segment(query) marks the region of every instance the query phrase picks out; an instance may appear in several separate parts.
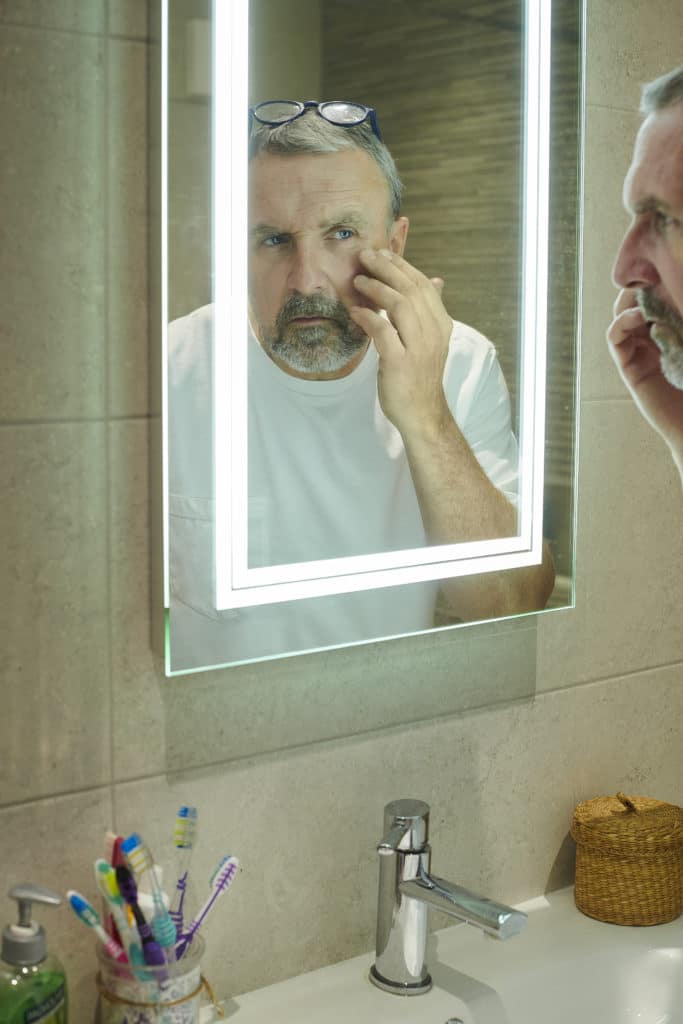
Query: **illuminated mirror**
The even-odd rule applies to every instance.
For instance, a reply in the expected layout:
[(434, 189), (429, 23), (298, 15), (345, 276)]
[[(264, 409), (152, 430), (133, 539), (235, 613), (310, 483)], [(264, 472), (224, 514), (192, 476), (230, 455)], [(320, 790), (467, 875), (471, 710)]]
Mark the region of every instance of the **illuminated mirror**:
[[(385, 4), (318, 0), (214, 0), (170, 0), (162, 6), (166, 94), (163, 100), (162, 152), (166, 157), (162, 217), (165, 233), (162, 314), (165, 379), (165, 545), (168, 671), (177, 672), (396, 636), (442, 626), (434, 607), (445, 580), (494, 580), (502, 573), (541, 565), (546, 541), (555, 559), (556, 587), (536, 608), (570, 603), (573, 560), (573, 477), (577, 223), (581, 82), (579, 4), (499, 0), (476, 10), (455, 0), (395, 4), (387, 21)], [(429, 279), (443, 278), (443, 306), (454, 319), (490, 339), (509, 394), (510, 429), (515, 438), (513, 517), (510, 529), (482, 537), (395, 539), (344, 550), (301, 542), (291, 558), (269, 542), (268, 516), (277, 513), (252, 486), (260, 426), (254, 427), (253, 350), (271, 373), (285, 374), (265, 352), (249, 316), (248, 248), (250, 163), (248, 157), (247, 109), (275, 97), (305, 100), (340, 98), (373, 107), (405, 188), (401, 213), (410, 223), (403, 257)], [(312, 499), (294, 473), (292, 507)], [(340, 469), (349, 502), (354, 500), (352, 463)], [(548, 296), (547, 279), (562, 263), (563, 285)], [(452, 617), (454, 622), (498, 617), (484, 610)], [(286, 457), (288, 438), (280, 426), (274, 432)], [(205, 344), (202, 367), (192, 366), (198, 344)], [(343, 443), (329, 463), (343, 464)], [(363, 365), (375, 350), (371, 341)]]

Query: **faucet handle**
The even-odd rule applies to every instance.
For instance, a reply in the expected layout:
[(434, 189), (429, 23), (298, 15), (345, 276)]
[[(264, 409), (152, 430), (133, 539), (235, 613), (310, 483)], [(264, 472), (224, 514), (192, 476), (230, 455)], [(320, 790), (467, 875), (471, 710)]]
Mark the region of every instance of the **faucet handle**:
[(411, 799), (399, 799), (388, 803), (384, 809), (384, 835), (377, 848), (381, 855), (391, 854), (398, 850), (407, 851), (422, 851), (428, 842), (430, 807), (425, 801)]

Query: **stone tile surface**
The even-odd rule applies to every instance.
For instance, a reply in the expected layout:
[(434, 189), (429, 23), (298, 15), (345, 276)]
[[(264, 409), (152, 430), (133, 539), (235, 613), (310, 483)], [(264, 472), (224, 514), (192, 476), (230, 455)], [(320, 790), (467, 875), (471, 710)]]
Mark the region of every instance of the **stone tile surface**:
[(677, 0), (655, 0), (644, 7), (639, 0), (622, 0), (617, 9), (610, 0), (591, 0), (587, 5), (586, 37), (587, 41), (586, 94), (588, 102), (628, 110), (638, 110), (641, 85), (651, 80), (681, 63), (680, 37), (683, 32), (683, 9)]
[(3, 600), (0, 606), (0, 634), (3, 638), (0, 666), (3, 712), (0, 716), (0, 801), (7, 803), (109, 782), (110, 762), (109, 739), (108, 590), (106, 527), (105, 427), (98, 423), (0, 428), (0, 476), (4, 483), (0, 512), (0, 577)]
[(104, 234), (105, 230), (104, 59), (102, 42), (95, 36), (41, 31), (6, 26), (0, 44), (1, 127), (4, 138), (13, 140), (4, 155), (0, 172), (0, 205), (3, 211), (3, 243), (0, 247), (0, 279), (12, 285), (5, 288), (0, 319), (0, 347), (3, 352), (3, 395), (2, 420), (63, 419), (102, 416), (105, 411), (105, 335)]
[(106, 0), (107, 12), (107, 25), (109, 36), (113, 35), (138, 39), (146, 39), (148, 35), (148, 0)]
[(45, 29), (53, 29), (78, 33), (98, 34), (104, 32), (105, 20), (105, 0), (40, 0), (0, 0), (0, 23), (28, 26)]
[(148, 320), (147, 98), (147, 56), (145, 43), (111, 39), (108, 43), (107, 120), (108, 172), (108, 353), (109, 413), (114, 416), (145, 415), (148, 410), (149, 325)]
[(124, 420), (111, 425), (109, 443), (110, 473), (110, 539), (112, 674), (112, 723), (114, 775), (118, 780), (162, 772), (166, 767), (164, 693), (166, 682), (160, 660), (155, 658), (151, 649), (150, 620), (149, 497), (147, 433), (148, 425), (145, 420)]
[(645, 423), (631, 400), (585, 403), (581, 409), (577, 540), (576, 608), (542, 616), (538, 623), (537, 689), (543, 690), (635, 671), (651, 666), (683, 660), (683, 640), (679, 611), (683, 597), (683, 536), (680, 530), (681, 485), (664, 444)]

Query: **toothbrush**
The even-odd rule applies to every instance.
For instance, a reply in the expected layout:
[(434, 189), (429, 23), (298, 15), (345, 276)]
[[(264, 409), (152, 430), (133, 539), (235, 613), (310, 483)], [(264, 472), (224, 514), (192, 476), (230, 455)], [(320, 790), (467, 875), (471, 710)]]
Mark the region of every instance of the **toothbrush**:
[(221, 859), (211, 875), (209, 882), (209, 888), (212, 888), (218, 874), (231, 858), (229, 855), (225, 855)]
[(176, 819), (174, 834), (174, 844), (178, 852), (177, 857), (177, 879), (174, 894), (169, 913), (174, 924), (178, 935), (182, 933), (183, 923), (183, 909), (189, 874), (189, 868), (193, 847), (196, 840), (197, 826), (197, 808), (192, 806), (182, 806), (179, 810)]
[(239, 867), (239, 860), (235, 857), (227, 857), (214, 874), (211, 884), (211, 892), (201, 909), (193, 920), (188, 929), (182, 936), (177, 948), (177, 960), (183, 956), (188, 946), (222, 893), (228, 889), (234, 880)]
[(169, 962), (173, 962), (175, 958), (176, 928), (165, 906), (163, 894), (154, 870), (154, 862), (148, 847), (144, 843), (138, 833), (133, 833), (123, 841), (121, 848), (131, 870), (138, 879), (148, 873), (152, 883), (152, 895), (154, 906), (154, 914), (152, 922), (152, 931), (155, 939), (164, 950)]
[[(130, 907), (133, 913), (142, 944), (142, 949), (145, 963), (150, 966), (163, 966), (166, 962), (166, 958), (161, 947), (154, 937), (150, 926), (146, 920), (137, 900), (137, 888), (133, 874), (126, 866), (120, 866), (115, 869), (116, 878), (120, 892), (123, 898)], [(160, 973), (160, 981), (166, 980), (166, 975)]]
[(144, 966), (145, 960), (140, 942), (136, 939), (134, 931), (129, 924), (125, 908), (126, 904), (120, 892), (115, 871), (105, 859), (98, 859), (95, 863), (95, 876), (98, 887), (111, 911), (120, 939), (125, 949), (129, 962), (135, 966)]
[(129, 962), (125, 951), (113, 937), (109, 936), (103, 927), (99, 915), (95, 909), (82, 895), (73, 890), (69, 890), (66, 895), (69, 902), (76, 915), (88, 926), (92, 928), (102, 943), (108, 955), (119, 962)]
[[(124, 863), (120, 850), (120, 846), (123, 838), (110, 830), (106, 830), (104, 838), (104, 858), (113, 868), (119, 863)], [(121, 941), (121, 936), (115, 921), (110, 912), (105, 920), (104, 925), (106, 930), (115, 937), (117, 941)]]

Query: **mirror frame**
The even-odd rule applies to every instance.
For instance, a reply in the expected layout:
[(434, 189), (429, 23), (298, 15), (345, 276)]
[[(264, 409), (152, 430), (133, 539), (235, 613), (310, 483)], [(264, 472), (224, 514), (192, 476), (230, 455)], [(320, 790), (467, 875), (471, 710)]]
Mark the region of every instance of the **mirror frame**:
[[(523, 179), (522, 297), (519, 331), (521, 355), (521, 393), (519, 430), (520, 480), (519, 531), (513, 537), (256, 568), (247, 567), (248, 498), (246, 444), (247, 432), (247, 259), (248, 138), (241, 119), (230, 115), (248, 107), (248, 0), (213, 0), (213, 83), (214, 451), (229, 450), (229, 459), (216, 460), (214, 536), (216, 608), (221, 610), (514, 568), (538, 563), (542, 560), (543, 522), (548, 232), (551, 0), (525, 0)], [(224, 400), (226, 380), (230, 382), (229, 410)], [(227, 340), (242, 337), (244, 345), (229, 344)]]

